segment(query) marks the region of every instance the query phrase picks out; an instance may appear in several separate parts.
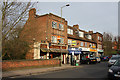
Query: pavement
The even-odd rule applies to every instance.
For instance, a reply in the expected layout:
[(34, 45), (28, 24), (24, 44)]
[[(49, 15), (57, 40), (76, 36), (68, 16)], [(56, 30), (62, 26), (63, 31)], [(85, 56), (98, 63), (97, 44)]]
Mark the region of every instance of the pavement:
[(20, 70), (10, 71), (2, 72), (2, 77), (5, 78), (3, 77), (8, 77), (21, 76), (30, 75), (43, 73), (52, 71), (56, 71), (61, 70), (73, 68), (81, 67), (83, 66), (72, 66), (69, 64), (65, 64), (60, 66), (55, 67), (43, 68), (36, 68), (28, 69)]

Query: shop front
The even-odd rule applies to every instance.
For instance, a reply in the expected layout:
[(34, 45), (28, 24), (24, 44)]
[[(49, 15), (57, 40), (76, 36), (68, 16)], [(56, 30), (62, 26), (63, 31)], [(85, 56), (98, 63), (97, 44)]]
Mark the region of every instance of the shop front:
[(78, 62), (79, 64), (81, 51), (79, 48), (68, 48), (69, 54), (69, 63), (71, 63), (71, 65), (76, 65), (74, 63)]
[(50, 53), (48, 54), (50, 54), (50, 58), (57, 58), (61, 59), (62, 64), (66, 64), (67, 63), (66, 59), (68, 52), (65, 45), (51, 45), (49, 49), (50, 49)]

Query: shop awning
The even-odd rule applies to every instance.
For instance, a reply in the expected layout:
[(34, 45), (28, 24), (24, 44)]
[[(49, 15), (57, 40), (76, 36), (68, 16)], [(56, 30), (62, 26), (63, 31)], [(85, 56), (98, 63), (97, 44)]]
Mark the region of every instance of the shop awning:
[(46, 48), (41, 48), (41, 51), (44, 52), (50, 52), (50, 50)]
[(77, 54), (81, 54), (81, 51), (73, 50), (69, 50), (69, 54), (73, 54), (71, 53)]
[(50, 49), (51, 52), (62, 53), (60, 52), (64, 53), (68, 53), (69, 52), (65, 49), (59, 50), (61, 49)]

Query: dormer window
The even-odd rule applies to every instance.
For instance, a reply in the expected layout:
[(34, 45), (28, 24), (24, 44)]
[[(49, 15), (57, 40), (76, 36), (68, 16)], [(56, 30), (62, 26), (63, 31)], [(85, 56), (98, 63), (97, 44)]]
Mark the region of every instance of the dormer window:
[(92, 39), (92, 36), (90, 35), (88, 35), (88, 39)]
[(73, 30), (68, 28), (67, 31), (67, 33), (73, 35)]
[(79, 37), (84, 37), (84, 32), (79, 31)]

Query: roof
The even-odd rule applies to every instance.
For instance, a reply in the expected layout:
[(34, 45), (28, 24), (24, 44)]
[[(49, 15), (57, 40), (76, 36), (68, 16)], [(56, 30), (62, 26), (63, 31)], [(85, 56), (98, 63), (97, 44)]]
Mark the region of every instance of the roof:
[[(73, 35), (67, 34), (68, 38), (74, 39), (77, 40), (89, 42), (96, 43), (96, 42), (90, 39), (88, 39), (84, 37), (85, 38), (80, 37), (76, 34), (72, 33), (74, 34)], [(73, 32), (77, 31), (77, 30), (81, 31), (85, 33), (89, 33), (85, 31), (80, 29), (75, 29), (75, 28), (68, 25), (68, 28), (73, 29)]]

